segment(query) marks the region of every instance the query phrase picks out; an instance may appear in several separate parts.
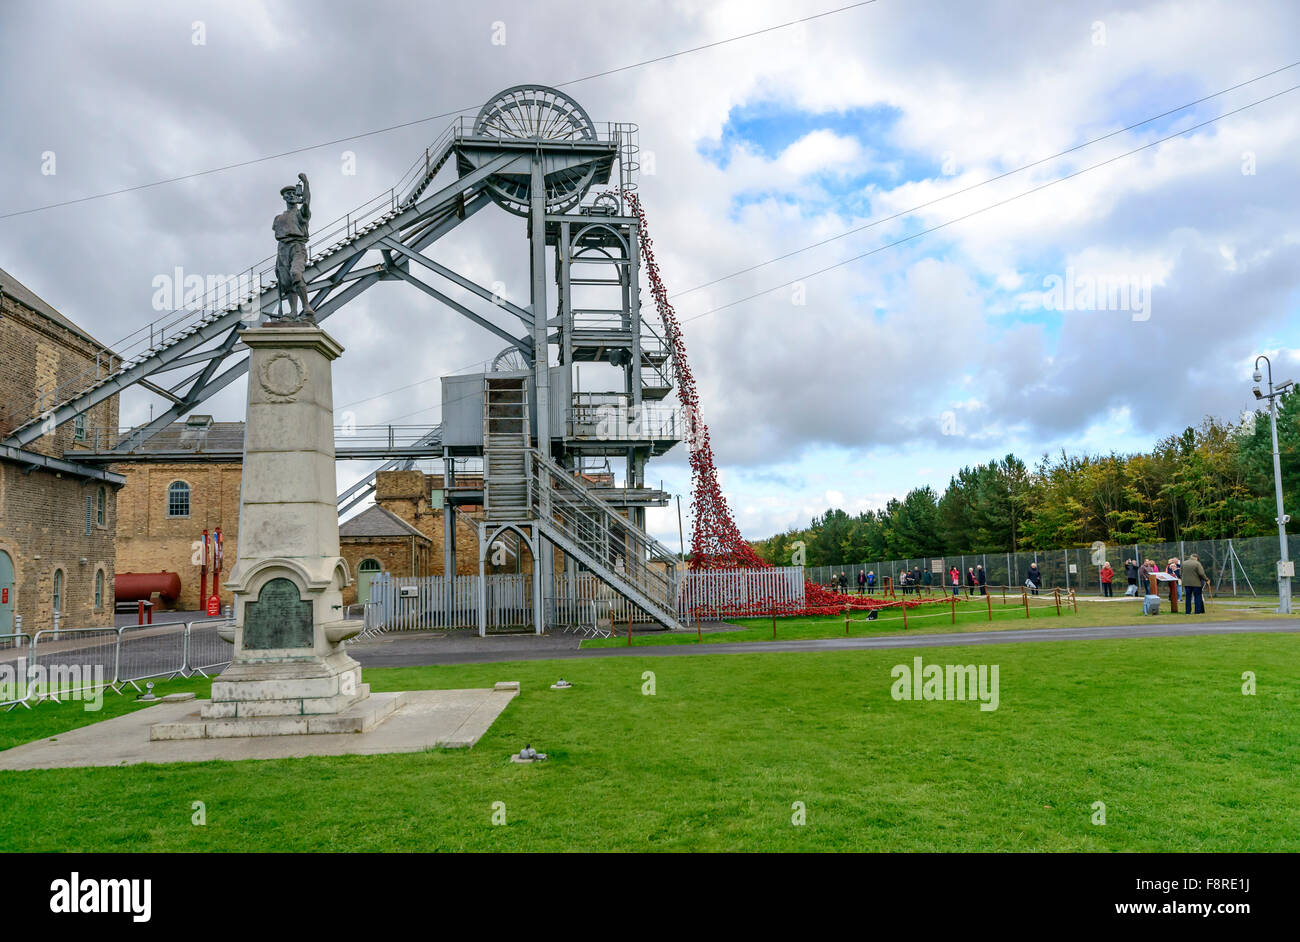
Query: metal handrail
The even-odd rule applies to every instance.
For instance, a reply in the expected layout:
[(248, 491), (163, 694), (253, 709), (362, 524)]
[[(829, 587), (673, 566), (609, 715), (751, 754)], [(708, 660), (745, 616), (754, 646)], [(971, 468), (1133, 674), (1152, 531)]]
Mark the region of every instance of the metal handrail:
[[(667, 549), (620, 514), (544, 455), (535, 451), (530, 454), (538, 484), (531, 498), (531, 504), (536, 515), (559, 525), (566, 536), (585, 548), (611, 571), (619, 572), (650, 599), (668, 611), (675, 611), (676, 585), (676, 560)], [(662, 573), (651, 566), (650, 561), (656, 559), (665, 564)]]

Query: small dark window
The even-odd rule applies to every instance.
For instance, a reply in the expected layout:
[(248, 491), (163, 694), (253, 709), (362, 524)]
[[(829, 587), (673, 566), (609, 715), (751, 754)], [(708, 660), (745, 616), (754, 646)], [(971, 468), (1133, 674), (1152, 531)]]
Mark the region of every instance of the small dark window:
[(104, 571), (101, 569), (96, 572), (94, 587), (94, 606), (96, 610), (101, 610), (103, 605), (104, 583)]
[(86, 439), (86, 419), (84, 414), (77, 414), (74, 419), (74, 441), (83, 443)]
[(96, 511), (95, 515), (96, 523), (100, 528), (106, 526), (106, 514), (107, 494), (106, 487), (100, 485), (97, 490), (96, 505)]

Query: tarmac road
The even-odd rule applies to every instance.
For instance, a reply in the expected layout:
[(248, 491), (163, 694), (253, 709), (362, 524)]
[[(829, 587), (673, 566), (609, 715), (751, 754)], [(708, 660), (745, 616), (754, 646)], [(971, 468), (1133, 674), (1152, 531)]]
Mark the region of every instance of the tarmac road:
[(1034, 642), (1177, 637), (1250, 633), (1300, 633), (1300, 618), (1286, 621), (1249, 620), (1161, 625), (1148, 623), (1122, 626), (988, 631), (953, 634), (894, 635), (870, 638), (836, 638), (766, 642), (749, 642), (579, 649), (580, 638), (569, 635), (517, 635), (482, 638), (466, 632), (430, 634), (409, 637), (389, 636), (352, 645), (347, 650), (364, 667), (395, 667), (599, 657), (645, 657), (812, 651), (833, 651), (985, 645)]

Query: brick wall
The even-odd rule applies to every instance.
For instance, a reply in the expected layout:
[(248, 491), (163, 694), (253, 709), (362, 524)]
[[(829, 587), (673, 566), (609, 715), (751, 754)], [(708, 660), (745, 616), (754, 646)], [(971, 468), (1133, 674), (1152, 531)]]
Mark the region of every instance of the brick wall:
[[(112, 625), (117, 488), (99, 482), (0, 461), (0, 550), (7, 554), (14, 570), (12, 610), (28, 633), (53, 625), (55, 572), (62, 572), (61, 623), (69, 628)], [(0, 438), (41, 411), (33, 401), (41, 390), (88, 380), (96, 369), (97, 345), (20, 303), (7, 294), (0, 298), (0, 431)], [(25, 446), (31, 451), (58, 456), (74, 448), (74, 423), (70, 422)], [(119, 417), (116, 396), (87, 411), (86, 426), (115, 428)], [(103, 572), (103, 590), (98, 608), (94, 603), (96, 573)], [(103, 487), (104, 525), (98, 525), (99, 487)], [(86, 533), (86, 498), (91, 500), (91, 533)], [(100, 369), (107, 369), (107, 358), (100, 356)]]
[[(38, 470), (28, 473), (19, 465), (0, 461), (0, 550), (8, 554), (14, 570), (13, 613), (21, 616), (25, 633), (53, 626), (55, 572), (62, 571), (61, 624), (70, 628), (113, 625), (114, 527), (117, 520), (113, 486)], [(101, 486), (104, 492), (105, 525), (97, 524), (97, 504)], [(98, 608), (94, 603), (96, 572), (103, 572), (103, 590)], [(86, 498), (91, 498), (91, 534), (86, 536)]]
[[(237, 557), (238, 520), (241, 471), (240, 463), (139, 463), (115, 465), (114, 469), (128, 479), (118, 496), (117, 567), (119, 572), (175, 572), (180, 575), (182, 588), (178, 609), (203, 610), (204, 604), (200, 597), (200, 568), (193, 563), (196, 543), (202, 539), (202, 530), (221, 528), (223, 537), (223, 583)], [(190, 485), (190, 513), (188, 517), (168, 517), (168, 488), (178, 480)], [(215, 588), (224, 605), (233, 601), (231, 594), (221, 585)], [(209, 571), (209, 595), (213, 574)]]
[[(107, 373), (108, 358), (101, 354), (96, 366), (97, 347), (91, 342), (5, 295), (0, 301), (0, 349), (5, 353), (0, 359), (0, 437), (4, 437), (17, 426), (41, 413), (34, 399), (45, 389), (52, 397), (54, 387), (63, 383), (72, 389), (77, 383), (86, 384), (96, 372)], [(58, 455), (75, 446), (73, 421), (34, 441), (26, 448), (45, 454)], [(86, 426), (117, 429), (118, 403), (116, 395), (86, 412)], [(47, 408), (54, 402), (47, 399)]]
[(408, 537), (341, 537), (341, 554), (347, 562), (353, 581), (343, 592), (343, 603), (347, 605), (358, 602), (357, 583), (361, 560), (374, 559), (380, 563), (381, 571), (390, 573), (395, 576), (427, 576), (432, 574), (430, 543), (412, 535)]

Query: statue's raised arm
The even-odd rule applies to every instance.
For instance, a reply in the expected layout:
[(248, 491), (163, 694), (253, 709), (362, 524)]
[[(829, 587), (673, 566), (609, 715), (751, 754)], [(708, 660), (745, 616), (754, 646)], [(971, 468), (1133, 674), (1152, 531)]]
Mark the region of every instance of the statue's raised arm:
[(297, 175), (301, 186), (301, 212), (303, 220), (307, 220), (311, 219), (310, 204), (311, 199), (309, 183), (306, 174), (301, 172)]

